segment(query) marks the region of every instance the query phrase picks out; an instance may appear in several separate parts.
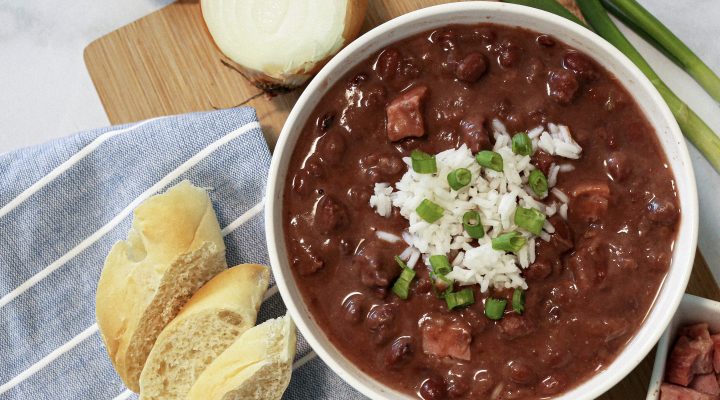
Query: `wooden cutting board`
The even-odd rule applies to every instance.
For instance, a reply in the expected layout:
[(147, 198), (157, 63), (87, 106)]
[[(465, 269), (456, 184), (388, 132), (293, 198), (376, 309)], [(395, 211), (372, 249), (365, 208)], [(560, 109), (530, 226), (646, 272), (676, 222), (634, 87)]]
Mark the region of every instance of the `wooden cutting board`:
[[(259, 93), (258, 89), (248, 83), (241, 75), (222, 64), (223, 55), (218, 51), (204, 25), (198, 1), (179, 1), (94, 41), (85, 50), (84, 56), (87, 67), (110, 120), (114, 124), (126, 123), (158, 116), (232, 107)], [(270, 147), (273, 148), (288, 113), (298, 96), (300, 92), (272, 98), (260, 97), (247, 103), (256, 109)], [(422, 7), (449, 2), (440, 0), (371, 0), (363, 32), (392, 18)], [(654, 355), (654, 350), (631, 374), (600, 399), (629, 400), (645, 398), (650, 377)], [(688, 293), (720, 301), (720, 291), (702, 257), (698, 251)], [(560, 0), (576, 12), (573, 0)]]

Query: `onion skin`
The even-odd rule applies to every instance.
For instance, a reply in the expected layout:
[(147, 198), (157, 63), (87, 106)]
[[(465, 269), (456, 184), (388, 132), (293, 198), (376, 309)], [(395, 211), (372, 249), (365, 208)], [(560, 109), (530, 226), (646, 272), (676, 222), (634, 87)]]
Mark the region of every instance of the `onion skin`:
[[(226, 61), (254, 85), (271, 97), (291, 92), (303, 85), (313, 77), (336, 53), (332, 53), (327, 55), (324, 59), (314, 62), (312, 68), (308, 69), (301, 68), (298, 70), (284, 72), (281, 77), (271, 76), (261, 71), (244, 66), (228, 57)], [(344, 47), (357, 37), (363, 24), (368, 5), (368, 0), (347, 0), (344, 28), (342, 35), (343, 42), (338, 51)], [(210, 29), (206, 26), (206, 30), (210, 33)], [(222, 51), (216, 43), (218, 50)]]

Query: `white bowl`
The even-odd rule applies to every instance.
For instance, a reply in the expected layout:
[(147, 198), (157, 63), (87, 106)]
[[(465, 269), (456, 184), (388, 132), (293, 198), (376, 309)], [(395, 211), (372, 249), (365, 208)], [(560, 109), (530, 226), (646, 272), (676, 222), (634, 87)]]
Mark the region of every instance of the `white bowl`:
[(562, 395), (560, 399), (593, 399), (605, 392), (633, 370), (655, 344), (672, 317), (681, 299), (689, 278), (696, 248), (698, 220), (697, 196), (693, 170), (683, 137), (676, 122), (666, 104), (645, 76), (620, 52), (594, 33), (561, 17), (534, 9), (505, 3), (489, 2), (461, 2), (426, 8), (396, 18), (368, 32), (345, 48), (326, 65), (306, 88), (288, 117), (274, 151), (267, 190), (266, 217), (266, 232), (271, 264), (281, 295), (298, 327), (318, 355), (343, 379), (362, 393), (373, 399), (410, 398), (376, 381), (361, 371), (341, 354), (330, 342), (311, 316), (298, 289), (288, 262), (282, 224), (283, 189), (292, 152), (306, 119), (327, 90), (351, 68), (391, 43), (421, 32), (451, 24), (474, 24), (486, 22), (521, 27), (555, 36), (574, 48), (590, 55), (612, 73), (632, 95), (658, 134), (674, 175), (682, 211), (682, 217), (669, 273), (660, 290), (655, 304), (640, 329), (613, 363), (586, 382)]
[(648, 393), (646, 400), (658, 400), (660, 396), (660, 387), (664, 380), (666, 363), (668, 358), (671, 347), (675, 341), (678, 329), (684, 326), (703, 322), (707, 322), (712, 333), (720, 332), (720, 302), (707, 299), (688, 294), (685, 294), (674, 316), (659, 341), (656, 352), (654, 366), (650, 382)]

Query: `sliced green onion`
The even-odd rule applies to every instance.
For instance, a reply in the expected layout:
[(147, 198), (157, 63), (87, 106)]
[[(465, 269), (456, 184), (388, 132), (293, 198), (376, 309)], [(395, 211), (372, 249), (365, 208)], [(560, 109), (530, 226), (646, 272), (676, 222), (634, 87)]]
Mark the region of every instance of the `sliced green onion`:
[(528, 208), (518, 207), (516, 210), (514, 220), (515, 224), (524, 229), (534, 234), (539, 236), (542, 230), (546, 217), (546, 215), (538, 210), (533, 208)]
[(549, 12), (560, 16), (586, 27), (587, 25), (556, 0), (503, 0), (504, 2), (526, 6)]
[(512, 304), (513, 310), (517, 313), (522, 315), (524, 313), (525, 303), (525, 291), (519, 288), (516, 288), (513, 294), (512, 300)]
[(442, 217), (445, 210), (440, 206), (425, 198), (416, 209), (417, 214), (424, 220), (430, 223), (433, 223)]
[(463, 216), (463, 225), (465, 230), (471, 238), (479, 239), (483, 237), (485, 233), (484, 228), (481, 221), (481, 217), (479, 213), (475, 211), (467, 211)]
[(487, 298), (485, 302), (485, 307), (484, 311), (486, 316), (487, 317), (492, 320), (497, 320), (501, 319), (504, 313), (505, 307), (507, 303), (507, 300), (501, 299)]
[(537, 169), (531, 171), (529, 177), (528, 182), (530, 186), (533, 191), (538, 197), (543, 198), (547, 196), (548, 190), (548, 184), (547, 179), (542, 171)]
[(437, 275), (442, 276), (446, 275), (451, 272), (451, 268), (450, 263), (446, 255), (433, 255), (429, 257), (429, 261), (431, 265), (433, 272)]
[(512, 138), (512, 149), (513, 153), (520, 155), (525, 156), (532, 154), (532, 142), (526, 132), (520, 132), (515, 134)]
[(400, 267), (404, 269), (409, 268), (405, 262), (398, 256), (395, 256), (394, 258), (397, 263)]
[(410, 285), (416, 274), (416, 272), (410, 268), (404, 267), (399, 277), (395, 282), (391, 290), (400, 298), (404, 300), (408, 297)]
[(521, 249), (527, 242), (526, 238), (517, 232), (513, 231), (513, 232), (506, 233), (492, 239), (491, 243), (493, 249), (498, 250), (515, 253)]
[(717, 171), (720, 172), (720, 139), (704, 121), (668, 87), (664, 83), (638, 51), (632, 45), (609, 17), (599, 0), (577, 0), (576, 2), (587, 20), (597, 33), (621, 51), (645, 74), (661, 95), (671, 110), (684, 134), (696, 147)]
[(431, 174), (437, 172), (437, 168), (435, 156), (433, 156), (419, 150), (413, 150), (411, 153), (411, 158), (413, 170), (417, 173), (422, 174)]
[(503, 160), (501, 155), (493, 151), (483, 150), (476, 154), (475, 158), (476, 158), (477, 163), (483, 167), (499, 172), (503, 172)]
[(452, 310), (456, 308), (468, 306), (474, 303), (474, 294), (472, 290), (468, 288), (457, 291), (459, 292), (448, 293), (445, 297), (446, 302), (449, 310)]
[(448, 182), (451, 188), (456, 191), (466, 186), (470, 183), (472, 176), (471, 172), (465, 168), (458, 168), (449, 173), (447, 177)]
[(623, 20), (629, 22), (630, 27), (643, 36), (651, 38), (650, 42), (664, 53), (669, 54), (669, 58), (678, 64), (702, 86), (716, 101), (720, 101), (720, 79), (702, 60), (662, 23), (634, 0), (603, 0), (604, 7)]

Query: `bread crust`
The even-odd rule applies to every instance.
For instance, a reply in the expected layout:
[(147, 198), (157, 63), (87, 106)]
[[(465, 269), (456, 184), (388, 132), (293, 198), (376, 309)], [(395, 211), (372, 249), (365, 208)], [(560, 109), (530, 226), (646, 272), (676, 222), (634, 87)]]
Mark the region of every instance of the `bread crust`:
[(195, 380), (209, 364), (246, 331), (255, 325), (257, 314), (268, 286), (270, 274), (268, 267), (256, 264), (242, 264), (224, 271), (213, 278), (195, 293), (178, 314), (159, 335), (148, 357), (140, 377), (141, 398), (145, 400), (156, 400), (172, 398), (185, 398)]
[(155, 340), (167, 323), (171, 321), (190, 297), (206, 282), (226, 268), (225, 247), (219, 225), (209, 197), (203, 189), (195, 187), (187, 181), (183, 181), (162, 194), (151, 197), (136, 208), (127, 240), (117, 242), (112, 248), (105, 262), (96, 293), (96, 316), (101, 336), (114, 366), (126, 386), (135, 392), (139, 391), (139, 375)]
[(247, 331), (240, 337), (205, 369), (192, 387), (188, 395), (188, 400), (222, 399), (227, 400), (272, 400), (281, 398), (290, 381), (297, 340), (294, 323), (288, 315), (280, 318), (269, 320)]

